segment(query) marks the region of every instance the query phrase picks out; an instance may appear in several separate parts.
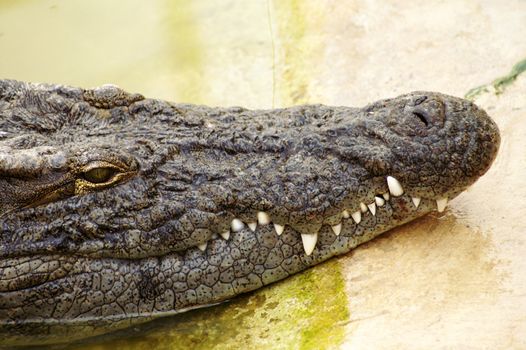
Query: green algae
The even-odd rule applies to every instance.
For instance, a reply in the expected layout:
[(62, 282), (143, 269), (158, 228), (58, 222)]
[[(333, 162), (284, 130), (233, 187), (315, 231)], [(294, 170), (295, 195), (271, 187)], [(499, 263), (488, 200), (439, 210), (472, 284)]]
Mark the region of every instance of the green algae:
[(283, 281), (249, 294), (241, 296), (227, 303), (205, 309), (197, 310), (169, 318), (156, 320), (148, 331), (142, 331), (117, 340), (74, 347), (83, 350), (112, 350), (129, 349), (134, 350), (161, 349), (234, 349), (238, 348), (249, 349), (336, 349), (344, 340), (344, 325), (349, 318), (343, 275), (338, 260), (332, 260), (314, 268), (293, 276)]
[(285, 0), (283, 1), (273, 1), (273, 17), (277, 28), (275, 40), (277, 45), (275, 54), (279, 69), (274, 73), (277, 78), (276, 87), (280, 99), (279, 104), (283, 106), (312, 103), (313, 93), (311, 86), (315, 80), (313, 76), (317, 68), (322, 65), (323, 55), (313, 55), (312, 53), (323, 52), (325, 44), (321, 36), (317, 35), (316, 29), (323, 28), (326, 20), (323, 9), (315, 1)]
[(511, 70), (508, 74), (502, 77), (495, 79), (492, 83), (480, 86), (472, 89), (467, 92), (465, 96), (466, 99), (473, 100), (478, 96), (484, 93), (488, 93), (492, 90), (498, 95), (503, 93), (507, 87), (515, 81), (519, 75), (526, 71), (526, 59), (524, 59), (514, 65)]

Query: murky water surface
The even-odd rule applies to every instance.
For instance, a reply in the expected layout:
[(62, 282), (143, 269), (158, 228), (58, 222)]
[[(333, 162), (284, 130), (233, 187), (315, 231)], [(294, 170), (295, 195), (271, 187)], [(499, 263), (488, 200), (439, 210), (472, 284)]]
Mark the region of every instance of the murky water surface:
[[(88, 87), (112, 82), (127, 90), (173, 101), (227, 106), (241, 105), (258, 109), (304, 103), (318, 103), (359, 106), (376, 99), (416, 90), (435, 90), (459, 96), (507, 74), (513, 65), (525, 58), (526, 2), (518, 0), (506, 2), (411, 1), (403, 2), (336, 0), (317, 1), (228, 0), (224, 1), (140, 0), (0, 0), (0, 77), (22, 80), (60, 83)], [(225, 304), (158, 321), (117, 334), (118, 339), (105, 338), (80, 345), (80, 349), (184, 349), (279, 348), (288, 349), (359, 348), (436, 348), (495, 349), (526, 348), (526, 261), (523, 257), (526, 245), (526, 156), (526, 78), (522, 74), (498, 96), (489, 88), (474, 100), (494, 117), (503, 133), (502, 149), (491, 171), (469, 190), (453, 201), (445, 215), (431, 215), (395, 230), (340, 259), (336, 259), (283, 282)]]
[(97, 86), (110, 82), (130, 91), (139, 91), (146, 95), (184, 102), (229, 105), (235, 104), (269, 106), (272, 102), (272, 48), (269, 28), (267, 1), (205, 1), (193, 2), (181, 0), (128, 1), (36, 0), (1, 0), (0, 5), (0, 49), (3, 54), (0, 63), (0, 72), (5, 76), (22, 80), (52, 82), (85, 86)]

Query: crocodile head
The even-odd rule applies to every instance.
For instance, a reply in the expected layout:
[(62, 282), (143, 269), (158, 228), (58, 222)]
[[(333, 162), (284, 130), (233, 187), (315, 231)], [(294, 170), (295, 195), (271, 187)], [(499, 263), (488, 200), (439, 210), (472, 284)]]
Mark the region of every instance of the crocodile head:
[(77, 337), (99, 333), (134, 322), (216, 303), (284, 278), (335, 255), (341, 254), (389, 229), (434, 210), (443, 211), (446, 204), (485, 173), (496, 156), (500, 140), (497, 127), (485, 112), (469, 101), (437, 93), (417, 92), (373, 103), (361, 109), (315, 105), (273, 110), (252, 111), (241, 108), (217, 108), (169, 103), (127, 93), (111, 85), (89, 91), (70, 87), (0, 81), (0, 296), (0, 335), (17, 343), (28, 342), (28, 333), (39, 338), (34, 342), (57, 341), (73, 326)]

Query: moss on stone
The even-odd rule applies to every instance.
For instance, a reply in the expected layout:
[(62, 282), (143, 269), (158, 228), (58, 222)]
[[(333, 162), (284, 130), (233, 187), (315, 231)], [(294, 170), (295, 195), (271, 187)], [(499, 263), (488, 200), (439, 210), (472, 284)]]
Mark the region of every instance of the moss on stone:
[(492, 83), (474, 88), (468, 91), (465, 96), (466, 99), (473, 100), (482, 93), (486, 93), (492, 90), (498, 95), (504, 92), (507, 86), (508, 86), (516, 80), (519, 75), (526, 71), (526, 58), (513, 66), (510, 72), (506, 75), (502, 77), (495, 79)]

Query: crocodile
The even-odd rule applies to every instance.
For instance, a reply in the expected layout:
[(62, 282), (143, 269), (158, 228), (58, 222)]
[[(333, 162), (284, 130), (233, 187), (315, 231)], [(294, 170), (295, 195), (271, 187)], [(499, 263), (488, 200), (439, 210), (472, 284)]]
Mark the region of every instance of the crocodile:
[(0, 79), (0, 340), (12, 345), (57, 343), (105, 333), (149, 320), (215, 304), (269, 284), (344, 253), (394, 227), (434, 211), (443, 212), (447, 204), (487, 171), (499, 150), (500, 138), (498, 128), (486, 112), (468, 100), (433, 92), (413, 92), (398, 97), (381, 100), (361, 108), (306, 105), (279, 109), (255, 110), (172, 103), (143, 97), (111, 85), (90, 89)]

